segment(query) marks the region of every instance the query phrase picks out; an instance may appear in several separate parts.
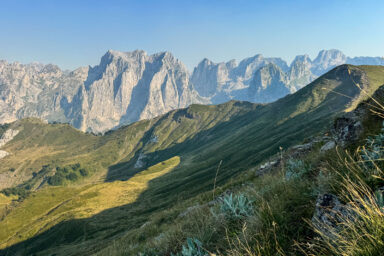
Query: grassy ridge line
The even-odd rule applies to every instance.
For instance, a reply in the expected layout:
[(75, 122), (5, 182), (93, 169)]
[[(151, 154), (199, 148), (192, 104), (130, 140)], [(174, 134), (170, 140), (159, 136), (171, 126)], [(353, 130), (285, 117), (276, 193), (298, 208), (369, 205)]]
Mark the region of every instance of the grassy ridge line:
[[(347, 175), (351, 170), (338, 162), (345, 157), (342, 149), (340, 160), (335, 149), (325, 153), (319, 152), (322, 144), (318, 143), (311, 153), (297, 156), (292, 161), (285, 161), (289, 170), (299, 176), (289, 180), (280, 166), (260, 177), (255, 177), (253, 169), (245, 172), (231, 183), (226, 183), (220, 190), (219, 195), (222, 191), (244, 194), (253, 200), (257, 214), (234, 223), (212, 216), (212, 208), (209, 203), (212, 199), (212, 192), (201, 193), (197, 196), (181, 202), (169, 209), (154, 214), (145, 226), (128, 232), (121, 238), (117, 238), (106, 248), (101, 251), (96, 255), (137, 255), (140, 251), (147, 255), (168, 255), (172, 252), (180, 252), (182, 244), (185, 247), (187, 238), (196, 238), (203, 242), (203, 248), (213, 252), (221, 251), (217, 255), (239, 256), (294, 255), (381, 255), (382, 248), (382, 219), (377, 223), (373, 223), (383, 215), (382, 210), (374, 212), (377, 216), (367, 221), (367, 216), (358, 219), (360, 227), (344, 237), (336, 237), (342, 246), (336, 247), (333, 240), (327, 240), (328, 244), (322, 245), (317, 240), (316, 244), (324, 247), (311, 247), (313, 232), (303, 219), (311, 220), (317, 195), (325, 192), (330, 193), (335, 188), (345, 187), (348, 182)], [(382, 120), (368, 114), (363, 123), (365, 131), (359, 143), (364, 143), (367, 135), (377, 134), (381, 129)], [(301, 254), (296, 244), (301, 241), (306, 253)], [(319, 253), (320, 249), (329, 249), (325, 247), (331, 247), (332, 251), (338, 253)], [(351, 164), (358, 166), (360, 174), (366, 175), (366, 170), (360, 170), (360, 163), (356, 162)], [(358, 202), (364, 201), (362, 194), (354, 192), (358, 195)], [(369, 243), (355, 243), (360, 240), (364, 242), (371, 240), (371, 236), (376, 238)], [(361, 203), (356, 205), (357, 212), (362, 212)], [(382, 91), (381, 87), (379, 95), (380, 102), (383, 102)], [(348, 227), (353, 227), (351, 219), (347, 219)], [(344, 245), (349, 246), (352, 252), (344, 250)], [(339, 174), (342, 179), (340, 184), (336, 178)], [(365, 237), (359, 232), (361, 228), (365, 231)], [(369, 200), (375, 201), (369, 192)], [(369, 109), (370, 103), (362, 105)], [(291, 155), (287, 154), (286, 160), (290, 160)], [(377, 224), (381, 224), (380, 229), (376, 229)], [(351, 195), (348, 200), (357, 196)], [(341, 170), (347, 172), (340, 175)], [(354, 240), (347, 239), (354, 236)]]

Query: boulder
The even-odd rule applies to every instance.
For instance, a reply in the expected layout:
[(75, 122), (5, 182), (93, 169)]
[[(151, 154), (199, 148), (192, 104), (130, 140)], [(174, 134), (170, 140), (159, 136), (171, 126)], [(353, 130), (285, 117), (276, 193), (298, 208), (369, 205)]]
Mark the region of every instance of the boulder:
[(0, 151), (0, 159), (1, 159), (7, 156), (8, 154), (9, 156), (9, 153), (5, 151), (1, 150)]
[(327, 142), (321, 147), (320, 151), (323, 152), (330, 150), (334, 148), (335, 148), (336, 144), (335, 141), (332, 140)]
[(261, 165), (260, 166), (256, 171), (255, 174), (256, 176), (260, 176), (266, 173), (274, 167), (278, 166), (280, 162), (280, 159), (276, 160), (269, 161)]
[(343, 147), (358, 140), (359, 136), (361, 135), (363, 131), (363, 127), (359, 117), (356, 113), (352, 112), (346, 114), (342, 117), (336, 119), (334, 125), (332, 132), (337, 143), (339, 145)]
[(312, 218), (312, 223), (314, 227), (315, 227), (324, 234), (331, 238), (337, 233), (338, 229), (338, 223), (339, 223), (348, 216), (348, 212), (346, 206), (340, 202), (336, 195), (326, 193), (318, 196), (315, 208), (315, 212)]

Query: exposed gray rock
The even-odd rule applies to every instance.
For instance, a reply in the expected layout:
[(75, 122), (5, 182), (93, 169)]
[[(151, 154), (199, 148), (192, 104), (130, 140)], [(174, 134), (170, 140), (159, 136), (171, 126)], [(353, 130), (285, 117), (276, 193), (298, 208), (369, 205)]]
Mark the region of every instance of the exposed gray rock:
[(363, 127), (359, 116), (354, 112), (350, 112), (341, 117), (336, 119), (334, 125), (332, 132), (333, 133), (336, 140), (337, 144), (343, 147), (358, 140), (359, 137), (363, 131)]
[(273, 168), (279, 165), (280, 163), (280, 159), (275, 159), (277, 160), (272, 160), (265, 163), (259, 166), (260, 167), (256, 170), (255, 175), (256, 177), (261, 176), (268, 172)]
[(332, 140), (327, 142), (321, 147), (320, 151), (323, 152), (330, 150), (334, 148), (335, 148), (336, 144), (335, 141)]
[(7, 143), (13, 139), (19, 132), (18, 130), (8, 129), (7, 131), (3, 133), (3, 134), (0, 138), (0, 147), (4, 146)]
[(5, 151), (1, 150), (0, 151), (0, 159), (1, 159), (7, 156), (8, 154), (9, 156), (9, 153)]
[(143, 153), (141, 152), (139, 155), (137, 160), (134, 166), (134, 168), (139, 169), (137, 168), (141, 168), (145, 166), (145, 162), (143, 161), (148, 157)]
[(313, 145), (311, 144), (313, 143), (307, 143), (305, 144), (296, 145), (290, 148), (293, 150), (296, 151), (307, 151), (311, 149)]
[(157, 143), (158, 141), (158, 137), (156, 135), (152, 135), (148, 142), (149, 143)]
[(78, 113), (78, 121), (77, 126), (83, 130), (101, 131), (143, 119), (148, 119), (167, 112), (171, 110), (186, 107), (193, 103), (207, 103), (197, 94), (189, 80), (189, 75), (185, 66), (168, 52), (160, 53), (148, 56), (144, 51), (136, 51), (128, 53), (109, 51), (103, 57), (99, 65), (90, 69), (87, 80), (79, 90), (77, 98), (79, 102), (73, 106), (76, 109), (79, 103), (83, 106), (81, 110), (75, 110), (70, 112)]
[(311, 72), (312, 63), (308, 55), (300, 55), (295, 58), (291, 65), (289, 70), (286, 74), (286, 76), (287, 86), (290, 91), (290, 93), (292, 93), (300, 89), (311, 82), (318, 77), (316, 75)]
[(320, 51), (318, 55), (315, 59), (312, 64), (311, 70), (313, 74), (319, 76), (330, 70), (335, 67), (345, 63), (347, 62), (347, 58), (341, 51), (334, 49), (330, 49), (332, 50), (324, 50)]
[(191, 206), (187, 208), (184, 212), (180, 213), (178, 217), (183, 217), (187, 216), (193, 212), (201, 208), (203, 206), (199, 205), (193, 205), (195, 206)]
[(201, 96), (208, 97), (213, 104), (218, 104), (232, 99), (253, 101), (248, 94), (248, 89), (255, 73), (261, 68), (269, 64), (274, 64), (283, 72), (287, 71), (289, 68), (286, 62), (279, 58), (265, 58), (259, 54), (243, 60), (237, 65), (234, 59), (225, 63), (215, 63), (205, 58), (194, 70), (191, 79), (191, 80), (197, 90)]
[(291, 158), (295, 158), (312, 150), (313, 145), (314, 141), (311, 141), (311, 142), (294, 146), (289, 149), (287, 151)]
[(338, 224), (343, 220), (348, 217), (348, 211), (344, 204), (342, 204), (336, 196), (332, 194), (322, 194), (318, 196), (316, 203), (315, 210), (314, 214), (312, 218), (312, 224), (324, 234), (331, 238), (332, 238), (337, 230)]
[(376, 189), (375, 194), (377, 201), (378, 206), (382, 208), (384, 211), (384, 186), (383, 186), (381, 187), (380, 187)]
[(250, 85), (248, 95), (249, 99), (253, 102), (265, 103), (274, 101), (290, 93), (290, 91), (286, 84), (288, 84), (286, 75), (277, 65), (273, 64), (269, 64), (256, 71), (253, 79)]

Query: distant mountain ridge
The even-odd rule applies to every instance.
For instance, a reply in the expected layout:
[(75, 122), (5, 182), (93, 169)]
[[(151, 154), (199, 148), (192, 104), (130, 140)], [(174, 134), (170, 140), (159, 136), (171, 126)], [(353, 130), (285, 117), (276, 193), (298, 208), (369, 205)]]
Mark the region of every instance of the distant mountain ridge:
[(237, 65), (234, 60), (224, 63), (214, 63), (207, 59), (202, 60), (192, 73), (191, 80), (199, 94), (203, 96), (208, 97), (213, 104), (218, 104), (231, 99), (244, 100), (252, 102), (265, 103), (274, 101), (288, 94), (294, 92), (308, 84), (318, 77), (335, 67), (343, 64), (362, 65), (384, 65), (384, 58), (380, 57), (356, 57), (352, 58), (348, 57), (339, 50), (332, 49), (320, 51), (317, 57), (312, 61), (308, 55), (300, 55), (296, 56), (290, 66), (285, 61), (280, 58), (266, 58), (259, 54), (253, 57), (244, 59)]
[(0, 61), (0, 124), (27, 117), (38, 117), (48, 121), (67, 122), (84, 131), (101, 132), (143, 119), (148, 119), (165, 113), (171, 110), (186, 107), (193, 103), (208, 104), (219, 104), (232, 99), (263, 103), (274, 101), (298, 90), (334, 67), (346, 63), (356, 65), (384, 65), (384, 59), (380, 57), (361, 57), (349, 58), (338, 50), (322, 50), (313, 61), (306, 55), (297, 56), (290, 66), (280, 58), (266, 58), (259, 54), (241, 61), (237, 64), (234, 60), (224, 63), (215, 63), (207, 59), (202, 60), (190, 75), (184, 64), (168, 52), (147, 55), (144, 51), (122, 52), (109, 50), (102, 58), (99, 65), (92, 67), (82, 67), (70, 72), (63, 71), (55, 65), (9, 63), (5, 61)]

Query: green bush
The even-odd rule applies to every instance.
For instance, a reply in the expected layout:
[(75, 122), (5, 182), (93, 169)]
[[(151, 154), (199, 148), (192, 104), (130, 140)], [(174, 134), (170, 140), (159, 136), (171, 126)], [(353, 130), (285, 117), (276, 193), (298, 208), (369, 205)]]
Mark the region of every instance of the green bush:
[(15, 195), (19, 196), (19, 201), (22, 200), (28, 196), (30, 192), (26, 189), (23, 187), (15, 187), (11, 188), (7, 188), (2, 190), (1, 193), (2, 193), (7, 196)]
[(72, 181), (76, 181), (78, 179), (78, 175), (74, 172), (69, 173), (68, 176), (67, 174), (65, 178), (68, 180)]
[(84, 177), (89, 175), (89, 172), (85, 169), (83, 168), (79, 170), (80, 175)]
[(77, 170), (82, 166), (78, 163), (71, 165), (72, 170)]
[(56, 173), (48, 179), (48, 184), (52, 185), (53, 186), (57, 186), (65, 184), (67, 180), (68, 181), (72, 182), (77, 181), (80, 177), (85, 177), (89, 175), (89, 171), (84, 168), (81, 168), (81, 164), (79, 163), (75, 163), (77, 164), (74, 164), (62, 167), (56, 167)]
[(64, 183), (64, 179), (63, 176), (55, 174), (55, 175), (48, 178), (48, 184), (54, 186), (58, 186), (63, 184)]

